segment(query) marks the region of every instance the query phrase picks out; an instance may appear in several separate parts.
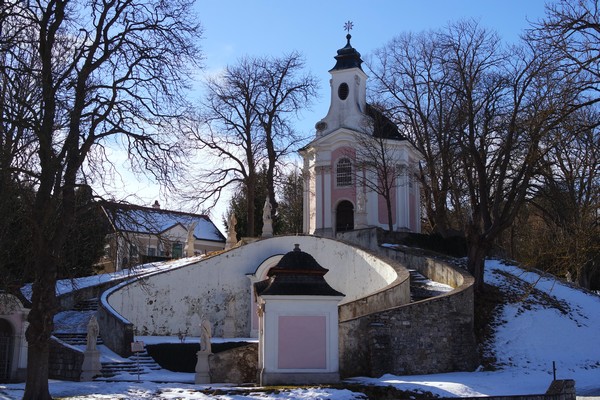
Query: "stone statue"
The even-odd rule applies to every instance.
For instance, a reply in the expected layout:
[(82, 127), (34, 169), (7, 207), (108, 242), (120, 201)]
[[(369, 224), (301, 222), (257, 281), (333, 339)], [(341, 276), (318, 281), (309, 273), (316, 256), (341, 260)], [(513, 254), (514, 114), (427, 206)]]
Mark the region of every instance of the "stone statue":
[(86, 350), (96, 350), (97, 337), (99, 333), (99, 326), (95, 315), (92, 316), (87, 326), (87, 337)]
[(195, 384), (205, 384), (211, 382), (210, 375), (210, 370), (209, 357), (212, 357), (211, 344), (211, 323), (205, 319), (200, 322), (200, 345), (201, 349), (197, 353), (197, 361), (195, 369)]
[(363, 192), (362, 187), (358, 187), (357, 194), (357, 212), (365, 212), (366, 210), (366, 199), (364, 191)]
[(185, 248), (185, 253), (187, 257), (191, 257), (195, 255), (195, 241), (194, 232), (197, 225), (197, 222), (195, 221), (188, 226), (187, 236)]
[(272, 237), (273, 235), (272, 219), (271, 217), (272, 207), (268, 195), (263, 208), (263, 222), (262, 237)]
[(232, 248), (237, 242), (237, 233), (235, 229), (237, 222), (237, 220), (234, 213), (232, 212), (229, 217), (228, 224), (228, 236), (226, 242), (226, 249)]
[(97, 376), (101, 376), (101, 370), (100, 353), (96, 348), (98, 333), (99, 335), (99, 326), (95, 315), (92, 316), (87, 325), (87, 342), (81, 369), (80, 381), (92, 381)]
[(212, 352), (211, 345), (211, 337), (212, 333), (210, 321), (203, 319), (200, 325), (200, 352), (210, 353)]
[(268, 197), (267, 195), (263, 209), (263, 223), (265, 223), (267, 221), (271, 221), (271, 217), (272, 207)]

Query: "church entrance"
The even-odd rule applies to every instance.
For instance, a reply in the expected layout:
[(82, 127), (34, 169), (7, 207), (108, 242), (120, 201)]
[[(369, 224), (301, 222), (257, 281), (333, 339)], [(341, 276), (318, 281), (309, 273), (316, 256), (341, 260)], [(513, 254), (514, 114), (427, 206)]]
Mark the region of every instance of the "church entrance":
[(336, 232), (342, 232), (354, 229), (354, 209), (353, 204), (349, 201), (345, 200), (340, 202), (337, 206), (336, 211)]
[(11, 357), (12, 351), (12, 329), (10, 324), (5, 319), (0, 319), (0, 382), (6, 382), (10, 380)]

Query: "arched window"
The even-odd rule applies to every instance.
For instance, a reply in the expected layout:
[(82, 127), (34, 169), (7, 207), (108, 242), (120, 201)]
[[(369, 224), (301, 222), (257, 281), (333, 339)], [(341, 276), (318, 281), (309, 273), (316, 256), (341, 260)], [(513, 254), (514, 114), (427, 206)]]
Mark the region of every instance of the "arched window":
[(342, 158), (337, 161), (336, 167), (336, 186), (341, 187), (352, 186), (352, 166), (351, 162), (349, 158)]

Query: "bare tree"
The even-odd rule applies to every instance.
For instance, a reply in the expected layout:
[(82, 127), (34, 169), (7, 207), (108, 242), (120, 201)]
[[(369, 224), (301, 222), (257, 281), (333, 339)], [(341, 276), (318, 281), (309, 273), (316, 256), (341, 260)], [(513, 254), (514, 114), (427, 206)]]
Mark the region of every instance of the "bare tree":
[[(422, 155), (423, 161), (419, 170), (426, 218), (432, 231), (447, 237), (460, 228), (457, 222), (461, 218), (452, 218), (452, 194), (458, 192), (460, 182), (454, 179), (457, 175), (457, 164), (453, 162), (457, 147), (450, 138), (457, 125), (457, 101), (449, 86), (450, 75), (448, 70), (441, 61), (444, 56), (433, 32), (402, 34), (393, 39), (385, 46), (375, 51), (373, 60), (369, 63), (370, 71), (375, 80), (372, 90), (373, 94), (410, 139)], [(462, 203), (454, 201), (454, 214), (461, 213)]]
[(257, 68), (253, 59), (243, 58), (234, 66), (228, 66), (222, 75), (208, 78), (205, 84), (206, 95), (202, 103), (202, 113), (196, 117), (189, 120), (190, 125), (186, 128), (197, 145), (197, 149), (210, 159), (208, 163), (205, 159), (200, 167), (200, 174), (195, 177), (194, 192), (187, 195), (190, 199), (195, 199), (210, 208), (215, 205), (227, 189), (233, 190), (242, 185), (247, 188), (246, 196), (247, 218), (246, 222), (247, 232), (251, 236), (255, 234), (255, 216), (254, 207), (257, 178), (257, 169), (264, 159), (265, 141), (259, 130), (259, 122), (255, 107), (262, 93), (261, 78), (261, 71)]
[(272, 217), (276, 216), (277, 206), (275, 185), (277, 170), (291, 150), (297, 149), (302, 139), (294, 130), (289, 118), (309, 106), (316, 95), (318, 85), (316, 79), (310, 74), (301, 74), (305, 64), (300, 54), (294, 52), (279, 58), (271, 58), (258, 60), (264, 75), (261, 83), (264, 88), (264, 93), (255, 107), (265, 139), (267, 158), (267, 181), (270, 201), (272, 205)]
[[(426, 85), (435, 87), (446, 95), (445, 106), (438, 107), (435, 113), (423, 113), (430, 108), (414, 107), (415, 98), (396, 103), (405, 115), (418, 116), (403, 119), (413, 135), (424, 135), (415, 141), (424, 143), (433, 136), (423, 129), (424, 125), (446, 129), (444, 135), (433, 143), (440, 146), (435, 152), (427, 152), (429, 148), (421, 146), (435, 170), (434, 178), (429, 177), (429, 182), (445, 182), (437, 187), (439, 191), (449, 190), (451, 205), (462, 214), (462, 231), (466, 234), (468, 245), (468, 268), (475, 278), (477, 290), (483, 290), (484, 260), (498, 235), (510, 226), (526, 198), (532, 178), (538, 173), (539, 164), (546, 150), (541, 141), (578, 105), (581, 89), (563, 69), (556, 67), (555, 54), (542, 52), (527, 44), (504, 51), (496, 34), (485, 30), (472, 21), (462, 21), (451, 25), (444, 30), (432, 33), (433, 47), (439, 52), (432, 60), (436, 74), (431, 81), (424, 81), (425, 101), (433, 90)], [(429, 76), (430, 69), (416, 64), (412, 76)], [(446, 173), (438, 168), (451, 162), (452, 180), (439, 180)], [(443, 163), (435, 162), (436, 153), (447, 157)], [(440, 119), (434, 123), (422, 121), (433, 117)], [(417, 88), (409, 94), (418, 97), (420, 92)], [(452, 182), (452, 186), (447, 188), (444, 184)], [(383, 87), (393, 85), (383, 82)]]
[(303, 185), (304, 179), (302, 173), (299, 168), (295, 168), (285, 175), (279, 191), (280, 199), (280, 205), (278, 212), (276, 228), (278, 228), (279, 233), (290, 234), (295, 234), (302, 233), (303, 229)]
[(549, 150), (546, 156), (545, 168), (533, 187), (531, 203), (535, 208), (531, 213), (541, 221), (537, 226), (540, 240), (530, 239), (537, 244), (523, 252), (522, 257), (534, 266), (561, 276), (569, 276), (581, 286), (590, 289), (593, 282), (600, 282), (600, 224), (598, 211), (600, 207), (600, 142), (598, 138), (598, 126), (600, 119), (597, 110), (583, 109), (575, 113), (555, 130), (546, 140)]
[(600, 81), (600, 54), (597, 50), (600, 46), (600, 5), (598, 0), (580, 0), (574, 1), (560, 0), (546, 4), (546, 17), (539, 22), (532, 24), (532, 28), (527, 31), (527, 39), (533, 42), (543, 51), (557, 54), (557, 62), (576, 71), (587, 84), (589, 92), (589, 101), (593, 102), (597, 101)]
[(202, 103), (204, 111), (188, 128), (199, 149), (211, 159), (209, 165), (204, 164), (194, 186), (195, 192), (187, 196), (203, 204), (210, 203), (208, 207), (213, 207), (226, 189), (235, 189), (240, 183), (246, 188), (247, 222), (247, 232), (251, 235), (257, 234), (254, 208), (258, 166), (264, 163), (267, 167), (267, 179), (270, 199), (274, 214), (276, 205), (274, 185), (279, 168), (300, 139), (292, 127), (289, 118), (307, 106), (316, 93), (316, 80), (309, 74), (301, 74), (304, 64), (297, 52), (279, 58), (259, 58), (245, 57), (233, 66), (229, 66), (221, 76), (209, 78), (206, 82), (207, 95)]
[(365, 188), (367, 192), (374, 192), (384, 200), (387, 216), (388, 229), (391, 233), (394, 229), (393, 208), (396, 190), (400, 185), (409, 185), (409, 180), (414, 177), (415, 171), (408, 171), (408, 160), (404, 160), (404, 149), (402, 143), (408, 139), (400, 133), (397, 127), (384, 113), (384, 109), (379, 105), (368, 105), (364, 125), (364, 132), (358, 132), (354, 134), (355, 145), (352, 149), (352, 154), (347, 154), (350, 159), (355, 159), (356, 167), (351, 170), (358, 190)]
[[(169, 181), (182, 153), (172, 135), (165, 135), (172, 118), (180, 115), (186, 104), (182, 96), (188, 78), (186, 67), (194, 65), (198, 53), (194, 44), (200, 31), (187, 0), (166, 2), (150, 0), (83, 1), (52, 0), (36, 2), (3, 1), (1, 14), (3, 38), (10, 37), (10, 46), (2, 47), (4, 57), (14, 57), (15, 63), (9, 68), (35, 82), (40, 94), (40, 102), (29, 103), (27, 91), (14, 92), (13, 96), (26, 95), (18, 99), (21, 103), (30, 105), (32, 116), (22, 121), (15, 121), (16, 126), (26, 126), (34, 136), (37, 153), (29, 169), (15, 176), (25, 176), (35, 182), (35, 195), (31, 205), (32, 251), (36, 256), (33, 266), (34, 277), (29, 324), (26, 334), (28, 345), (28, 364), (24, 399), (51, 399), (48, 389), (48, 363), (49, 341), (53, 328), (53, 317), (57, 309), (55, 287), (58, 267), (63, 258), (68, 233), (74, 222), (76, 205), (75, 188), (85, 179), (91, 182), (105, 171), (108, 160), (104, 146), (120, 144), (128, 151), (132, 165), (140, 169), (148, 170), (163, 182)], [(17, 54), (28, 46), (34, 46), (25, 60)], [(11, 35), (4, 35), (9, 26)]]

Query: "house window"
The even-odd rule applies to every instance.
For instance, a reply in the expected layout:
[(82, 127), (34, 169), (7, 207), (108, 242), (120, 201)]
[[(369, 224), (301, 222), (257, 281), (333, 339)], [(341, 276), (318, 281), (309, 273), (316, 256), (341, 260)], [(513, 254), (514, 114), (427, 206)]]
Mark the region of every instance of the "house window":
[(336, 186), (341, 187), (352, 186), (352, 166), (351, 162), (349, 158), (342, 158), (337, 162), (336, 169)]
[(156, 256), (156, 248), (154, 247), (148, 247), (147, 250), (147, 255), (150, 256)]
[(138, 255), (138, 249), (136, 245), (132, 244), (131, 243), (129, 251), (131, 260), (132, 259), (137, 257)]
[(181, 258), (183, 255), (183, 244), (180, 242), (174, 242), (172, 246), (172, 257), (175, 258)]

